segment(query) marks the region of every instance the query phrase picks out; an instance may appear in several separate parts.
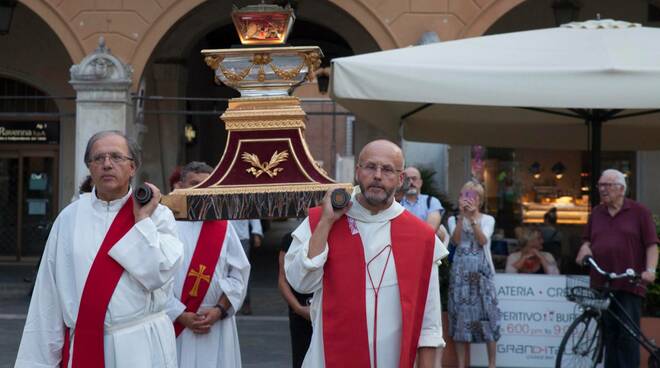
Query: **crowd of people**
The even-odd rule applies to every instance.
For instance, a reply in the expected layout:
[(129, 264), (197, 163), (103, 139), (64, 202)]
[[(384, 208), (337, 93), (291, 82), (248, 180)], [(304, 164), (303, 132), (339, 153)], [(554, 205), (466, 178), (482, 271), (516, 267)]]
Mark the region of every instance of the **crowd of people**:
[[(368, 143), (359, 154), (355, 172), (357, 186), (348, 207), (333, 209), (328, 195), (319, 207), (314, 207), (296, 229), (283, 237), (279, 253), (278, 289), (288, 304), (293, 367), (441, 367), (446, 337), (454, 341), (459, 368), (465, 367), (469, 343), (485, 343), (490, 367), (496, 366), (496, 343), (500, 337), (500, 314), (494, 280), (496, 271), (490, 247), (496, 224), (494, 217), (482, 212), (485, 196), (482, 184), (469, 180), (460, 191), (455, 212), (448, 217), (439, 199), (420, 192), (424, 181), (418, 167), (405, 167), (403, 153), (398, 145), (382, 139)], [(241, 367), (241, 358), (235, 316), (240, 311), (250, 315), (249, 297), (250, 249), (261, 245), (263, 234), (259, 220), (223, 221), (175, 221), (170, 210), (159, 204), (161, 193), (157, 187), (146, 182), (154, 195), (145, 205), (133, 200), (130, 182), (140, 165), (139, 147), (119, 131), (97, 132), (89, 141), (83, 158), (91, 173), (79, 199), (67, 206), (56, 219), (44, 251), (15, 366), (20, 367)], [(592, 254), (603, 267), (618, 273), (630, 266), (640, 273), (644, 284), (612, 284), (621, 302), (616, 313), (627, 313), (638, 323), (646, 284), (655, 282), (658, 238), (649, 212), (644, 206), (625, 197), (625, 177), (616, 170), (606, 170), (598, 183), (602, 204), (593, 209), (576, 262)], [(544, 226), (517, 229), (518, 249), (507, 256), (505, 272), (558, 275), (562, 234), (556, 229), (557, 211), (547, 212)], [(622, 366), (627, 359), (639, 362), (639, 347), (606, 320), (606, 368)], [(214, 170), (207, 164), (192, 161), (171, 178), (173, 187), (190, 188), (204, 181)], [(449, 336), (443, 336), (438, 266), (448, 261), (449, 248), (453, 251), (447, 294)], [(603, 281), (592, 275), (596, 287)]]

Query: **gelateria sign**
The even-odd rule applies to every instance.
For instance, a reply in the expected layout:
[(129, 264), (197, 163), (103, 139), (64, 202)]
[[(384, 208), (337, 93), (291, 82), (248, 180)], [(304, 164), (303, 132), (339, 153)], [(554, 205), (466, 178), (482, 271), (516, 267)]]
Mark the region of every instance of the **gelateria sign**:
[(55, 144), (59, 143), (59, 123), (53, 122), (0, 122), (0, 143), (19, 143), (42, 144)]
[[(565, 299), (566, 275), (541, 275), (495, 274), (495, 286), (501, 314), (500, 325), (501, 337), (497, 343), (497, 366), (510, 368), (555, 367), (555, 360), (562, 337), (579, 312), (575, 304)], [(472, 367), (484, 367), (488, 366), (485, 344), (471, 344), (470, 361)], [(586, 276), (583, 282), (588, 283)]]

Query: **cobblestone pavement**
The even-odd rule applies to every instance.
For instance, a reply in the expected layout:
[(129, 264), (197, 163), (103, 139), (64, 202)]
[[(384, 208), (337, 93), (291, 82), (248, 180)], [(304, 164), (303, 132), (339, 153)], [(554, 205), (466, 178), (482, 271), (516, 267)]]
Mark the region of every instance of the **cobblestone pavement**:
[[(244, 368), (270, 367), (275, 368), (291, 367), (288, 322), (287, 316), (264, 316), (254, 315), (252, 316), (239, 316), (237, 321), (242, 359)], [(24, 324), (28, 306), (27, 299), (4, 301), (0, 304), (0, 341), (0, 368), (9, 368), (13, 367)], [(260, 301), (257, 296), (255, 292), (255, 301)]]
[[(251, 291), (253, 315), (237, 317), (243, 367), (248, 368), (264, 367), (275, 368), (291, 367), (290, 342), (286, 304), (281, 297), (277, 288), (277, 259), (279, 243), (283, 235), (295, 226), (295, 221), (274, 221), (266, 234), (263, 246), (253, 252), (251, 283)], [(29, 303), (29, 284), (22, 279), (31, 275), (33, 267), (30, 263), (19, 265), (4, 262), (0, 269), (0, 368), (8, 368), (13, 367), (25, 320)]]

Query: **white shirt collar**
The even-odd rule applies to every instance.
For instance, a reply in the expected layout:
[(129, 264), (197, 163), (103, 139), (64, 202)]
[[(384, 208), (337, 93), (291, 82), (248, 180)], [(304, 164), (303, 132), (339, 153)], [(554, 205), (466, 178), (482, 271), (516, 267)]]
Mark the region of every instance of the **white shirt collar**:
[(374, 215), (360, 204), (354, 196), (352, 200), (352, 205), (347, 214), (350, 217), (362, 222), (372, 223), (389, 221), (400, 215), (405, 209), (397, 202), (393, 200), (390, 207)]
[(98, 198), (96, 194), (96, 188), (94, 187), (90, 195), (91, 204), (93, 208), (97, 210), (118, 211), (126, 202), (132, 193), (132, 187), (129, 185), (129, 189), (126, 195), (121, 198), (114, 200), (108, 202)]

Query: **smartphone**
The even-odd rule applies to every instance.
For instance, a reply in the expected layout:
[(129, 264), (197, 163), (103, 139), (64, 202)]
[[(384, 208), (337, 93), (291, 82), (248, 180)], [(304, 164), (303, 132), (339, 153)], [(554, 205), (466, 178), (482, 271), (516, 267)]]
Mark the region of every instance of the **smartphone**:
[(469, 191), (464, 192), (464, 198), (469, 199), (473, 201), (476, 201), (478, 198), (478, 194), (477, 192), (473, 190), (469, 190)]

